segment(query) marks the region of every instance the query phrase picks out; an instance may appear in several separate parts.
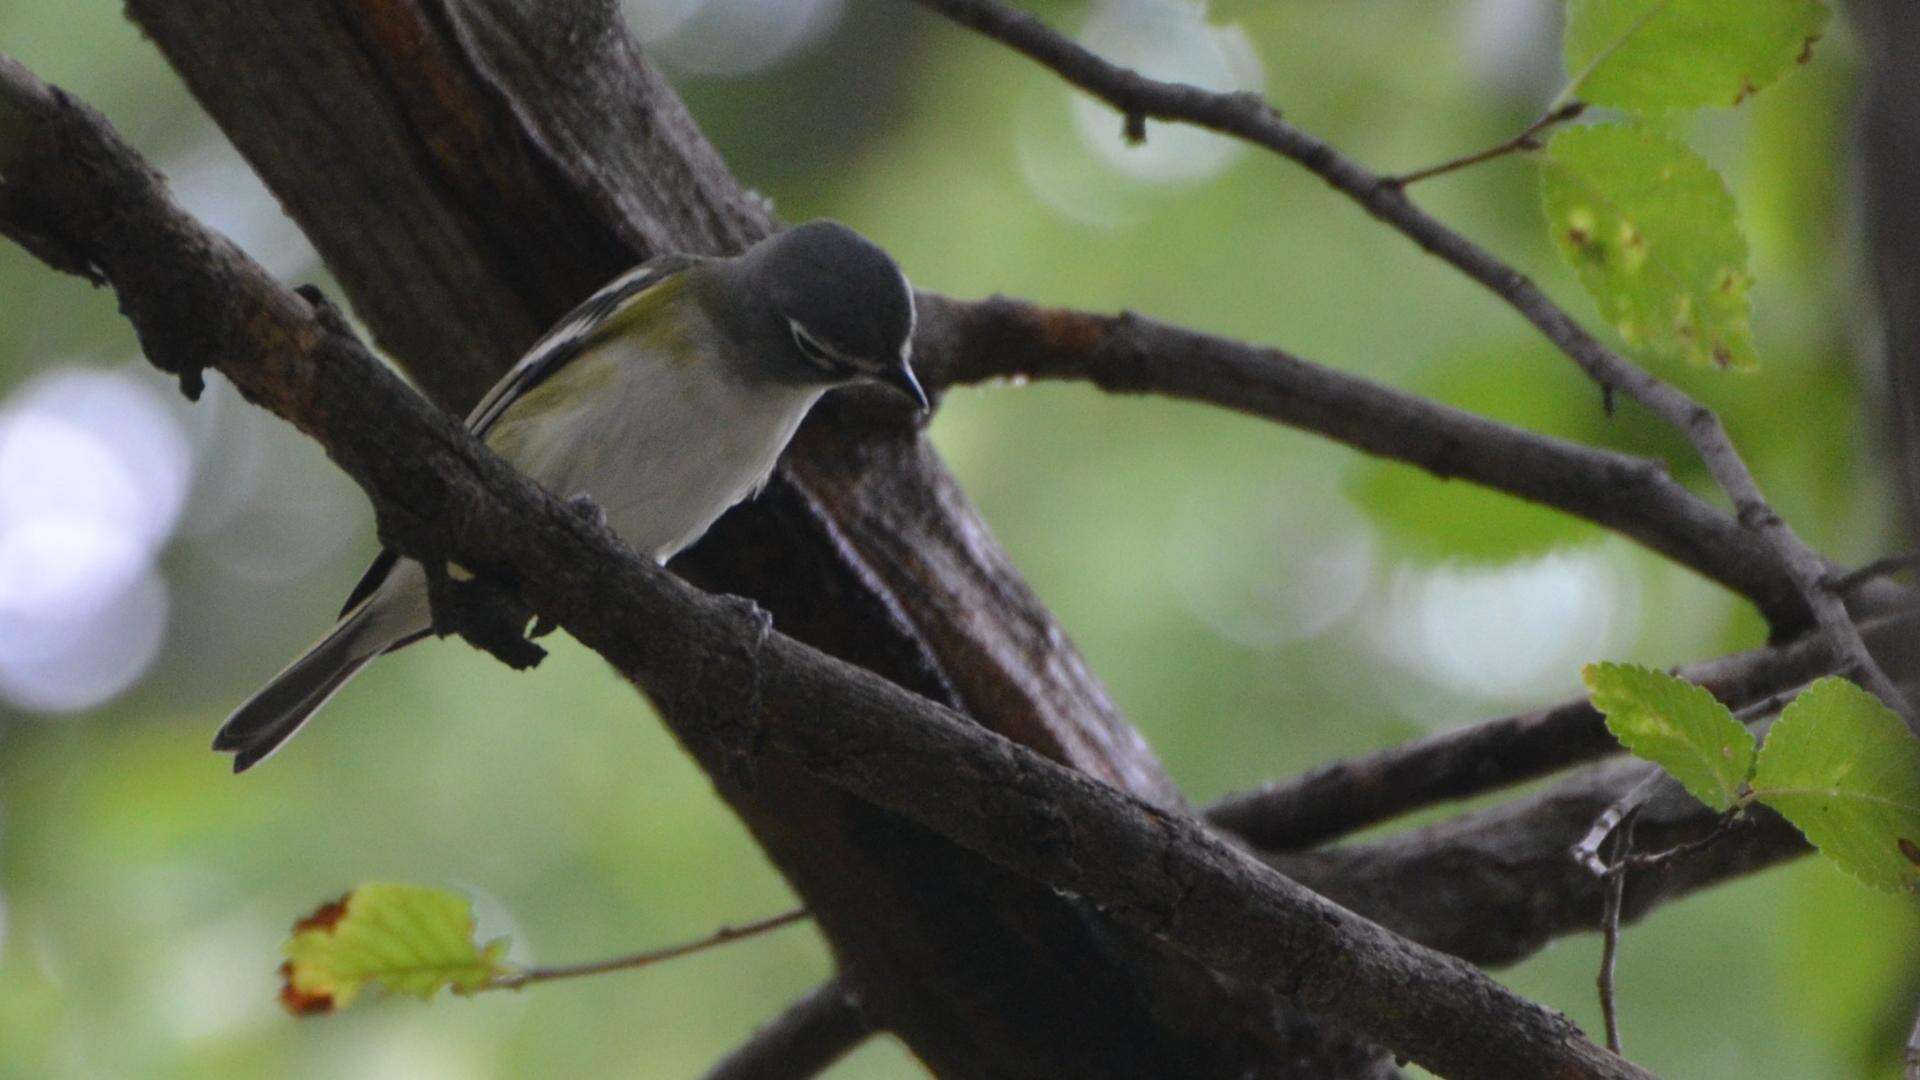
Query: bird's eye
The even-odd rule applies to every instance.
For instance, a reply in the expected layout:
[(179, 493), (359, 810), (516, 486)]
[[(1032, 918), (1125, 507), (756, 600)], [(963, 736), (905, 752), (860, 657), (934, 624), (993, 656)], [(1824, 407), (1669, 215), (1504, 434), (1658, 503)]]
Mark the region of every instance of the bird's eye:
[(806, 360), (824, 370), (834, 370), (841, 365), (830, 351), (804, 329), (798, 321), (790, 320), (791, 333), (796, 348)]

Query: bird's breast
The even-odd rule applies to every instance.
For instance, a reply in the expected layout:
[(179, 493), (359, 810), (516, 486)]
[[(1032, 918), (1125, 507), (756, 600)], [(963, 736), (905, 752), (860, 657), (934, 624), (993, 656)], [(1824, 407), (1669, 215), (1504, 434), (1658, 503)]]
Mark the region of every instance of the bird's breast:
[(487, 440), (499, 452), (562, 499), (585, 494), (606, 511), (610, 526), (636, 551), (663, 561), (700, 536), (725, 510), (750, 495), (764, 481), (819, 393), (817, 389), (741, 383), (708, 359), (661, 359), (651, 350), (614, 343), (577, 358), (501, 417)]

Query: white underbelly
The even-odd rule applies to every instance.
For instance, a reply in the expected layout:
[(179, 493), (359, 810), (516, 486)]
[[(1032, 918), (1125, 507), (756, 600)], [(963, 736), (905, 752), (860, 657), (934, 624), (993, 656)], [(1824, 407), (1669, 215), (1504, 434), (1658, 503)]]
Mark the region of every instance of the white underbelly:
[(605, 511), (609, 524), (636, 552), (664, 561), (703, 534), (716, 518), (762, 485), (819, 391), (766, 385), (750, 388), (718, 378), (698, 361), (663, 363), (653, 359), (599, 355), (574, 364), (608, 365), (612, 378), (601, 381), (582, 371), (596, 392), (568, 408), (521, 420), (510, 411), (488, 441), (560, 499), (586, 495)]
[[(820, 390), (771, 386), (749, 388), (715, 376), (698, 361), (676, 362), (635, 355), (612, 355), (605, 349), (573, 361), (552, 379), (572, 392), (555, 394), (553, 384), (539, 387), (501, 416), (486, 436), (489, 446), (561, 499), (585, 495), (605, 512), (610, 526), (634, 551), (662, 563), (701, 536), (719, 516), (762, 486)], [(430, 621), (423, 570), (415, 561), (402, 559), (370, 601), (360, 630), (383, 647), (426, 629)]]

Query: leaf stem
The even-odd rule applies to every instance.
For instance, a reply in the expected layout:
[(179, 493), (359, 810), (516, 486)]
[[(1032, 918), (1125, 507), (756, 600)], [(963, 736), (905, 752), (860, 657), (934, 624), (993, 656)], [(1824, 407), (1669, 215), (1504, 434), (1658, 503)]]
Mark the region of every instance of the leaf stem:
[(1745, 801), (1737, 803), (1722, 814), (1708, 833), (1696, 839), (1679, 844), (1671, 848), (1639, 855), (1625, 855), (1616, 863), (1615, 872), (1622, 872), (1629, 867), (1636, 869), (1658, 869), (1675, 860), (1707, 849), (1729, 835), (1735, 822), (1746, 807)]
[(1586, 103), (1577, 100), (1556, 106), (1512, 138), (1488, 148), (1409, 173), (1383, 178), (1381, 183), (1398, 188), (1404, 188), (1416, 182), (1459, 170), (1517, 152), (1534, 150), (1540, 147), (1539, 136), (1550, 128), (1578, 117), (1587, 109)]
[(1920, 552), (1906, 552), (1874, 560), (1833, 579), (1829, 587), (1835, 594), (1845, 597), (1856, 591), (1863, 585), (1871, 581), (1920, 567)]
[(517, 990), (529, 984), (641, 968), (782, 928), (808, 918), (806, 908), (797, 908), (778, 915), (736, 926), (724, 926), (706, 937), (639, 953), (577, 964), (529, 968), (497, 978), (483, 986), (482, 990)]

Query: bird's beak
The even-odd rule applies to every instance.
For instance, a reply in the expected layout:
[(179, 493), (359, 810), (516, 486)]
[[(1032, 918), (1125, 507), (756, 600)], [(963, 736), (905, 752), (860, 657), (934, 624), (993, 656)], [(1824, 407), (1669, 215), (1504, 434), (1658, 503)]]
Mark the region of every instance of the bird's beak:
[(931, 410), (929, 398), (920, 384), (909, 363), (903, 361), (898, 367), (889, 370), (878, 377), (878, 381), (905, 396), (915, 404), (919, 412), (923, 414)]

